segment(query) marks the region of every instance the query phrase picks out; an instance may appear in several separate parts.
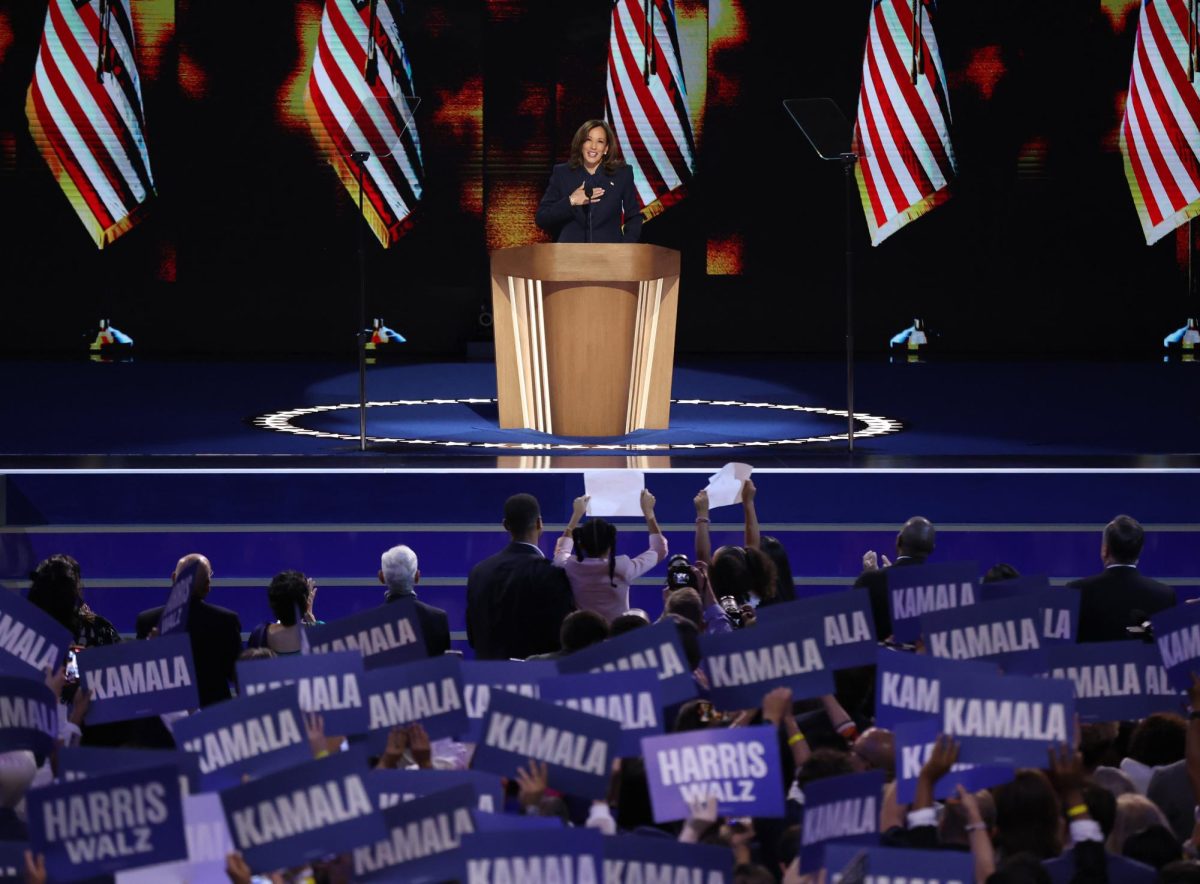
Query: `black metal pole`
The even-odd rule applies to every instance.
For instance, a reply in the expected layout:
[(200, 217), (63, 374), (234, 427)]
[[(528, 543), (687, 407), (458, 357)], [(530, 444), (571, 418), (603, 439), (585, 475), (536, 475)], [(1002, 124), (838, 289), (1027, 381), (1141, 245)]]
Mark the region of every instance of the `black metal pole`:
[(852, 211), (854, 192), (854, 165), (858, 156), (852, 152), (842, 156), (846, 186), (845, 215), (845, 283), (846, 317), (847, 406), (848, 418), (848, 450), (852, 454), (854, 450), (854, 336), (853, 311), (853, 245)]
[(365, 235), (363, 230), (366, 220), (363, 210), (364, 203), (363, 198), (364, 165), (369, 157), (369, 152), (357, 151), (351, 154), (358, 171), (358, 206), (359, 210), (358, 229), (359, 299), (359, 318), (356, 338), (358, 353), (359, 385), (359, 399), (360, 451), (366, 450), (366, 338), (366, 316), (367, 312)]

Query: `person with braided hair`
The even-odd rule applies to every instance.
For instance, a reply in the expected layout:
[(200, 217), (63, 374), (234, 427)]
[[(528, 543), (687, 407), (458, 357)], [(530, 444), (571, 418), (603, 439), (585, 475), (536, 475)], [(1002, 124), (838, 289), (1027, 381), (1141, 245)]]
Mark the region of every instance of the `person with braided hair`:
[(604, 519), (594, 518), (581, 525), (590, 497), (582, 496), (575, 499), (571, 519), (556, 544), (553, 563), (566, 571), (578, 608), (597, 612), (609, 623), (630, 610), (629, 589), (632, 582), (666, 558), (667, 543), (656, 520), (654, 512), (655, 497), (643, 488), (640, 501), (649, 534), (649, 549), (634, 558), (616, 554), (617, 527)]

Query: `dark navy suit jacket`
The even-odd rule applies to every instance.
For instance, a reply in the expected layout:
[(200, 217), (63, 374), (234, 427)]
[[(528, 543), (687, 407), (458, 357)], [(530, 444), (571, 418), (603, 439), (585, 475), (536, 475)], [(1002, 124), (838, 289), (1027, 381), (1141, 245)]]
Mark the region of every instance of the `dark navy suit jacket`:
[[(557, 242), (581, 243), (588, 242), (588, 211), (591, 213), (591, 243), (637, 243), (642, 225), (641, 205), (635, 188), (631, 166), (622, 166), (610, 175), (600, 166), (594, 175), (589, 175), (583, 166), (573, 169), (566, 163), (555, 165), (551, 174), (549, 184), (537, 211), (536, 220), (537, 225), (552, 233), (557, 232)], [(569, 195), (586, 181), (605, 190), (600, 200), (587, 207), (570, 205)]]

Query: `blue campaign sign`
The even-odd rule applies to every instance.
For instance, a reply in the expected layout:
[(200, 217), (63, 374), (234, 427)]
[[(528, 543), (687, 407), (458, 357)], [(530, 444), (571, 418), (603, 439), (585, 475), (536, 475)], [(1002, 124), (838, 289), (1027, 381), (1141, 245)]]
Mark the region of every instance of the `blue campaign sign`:
[(775, 687), (790, 687), (796, 700), (833, 693), (833, 671), (825, 666), (818, 637), (821, 626), (820, 621), (787, 619), (778, 622), (769, 620), (754, 627), (723, 634), (701, 636), (700, 641), (704, 669), (708, 677), (712, 703), (721, 709), (745, 709), (759, 706), (765, 694)]
[(418, 618), (414, 599), (404, 598), (325, 624), (309, 628), (308, 635), (311, 653), (316, 654), (340, 651), (355, 650), (361, 652), (367, 670), (423, 659), (427, 656), (425, 642)]
[(409, 884), (433, 884), (454, 879), (463, 865), (459, 849), (463, 837), (471, 835), (477, 830), (474, 818), (475, 794), (471, 786), (461, 785), (390, 807), (382, 813), (386, 835), (376, 843), (355, 848), (353, 854), (354, 882), (367, 882), (403, 880)]
[(363, 682), (368, 713), (368, 748), (371, 754), (380, 754), (385, 747), (388, 733), (393, 727), (420, 722), (431, 739), (460, 736), (468, 727), (463, 692), (463, 682), (460, 658), (454, 655), (445, 655), (402, 665), (372, 670), (366, 673)]
[(1022, 657), (1037, 656), (1044, 644), (1041, 634), (1041, 606), (1037, 596), (1021, 595), (1010, 598), (979, 602), (971, 606), (923, 615), (920, 619), (922, 633), (929, 656), (957, 660), (986, 660), (994, 662), (1007, 672), (1019, 663)]
[(158, 627), (160, 636), (178, 633), (186, 633), (190, 599), (193, 585), (199, 566), (199, 560), (194, 560), (177, 574), (160, 617)]
[(118, 748), (87, 746), (74, 746), (59, 748), (57, 759), (58, 775), (60, 779), (71, 780), (174, 764), (179, 770), (181, 776), (187, 779), (190, 792), (197, 790), (200, 782), (199, 756), (182, 750)]
[(832, 883), (839, 880), (837, 872), (854, 862), (860, 855), (864, 855), (868, 882), (926, 882), (942, 884), (970, 884), (975, 880), (974, 861), (970, 853), (948, 850), (919, 850), (870, 846), (864, 847), (851, 844), (833, 843), (825, 847), (824, 861)]
[(468, 729), (461, 739), (467, 742), (478, 742), (483, 719), (486, 713), (492, 691), (503, 690), (538, 699), (540, 682), (557, 674), (558, 670), (554, 661), (488, 661), (462, 660), (462, 668), (464, 687), (464, 697), (469, 724)]
[(1074, 713), (1073, 685), (1067, 680), (1019, 676), (975, 676), (956, 671), (941, 678), (941, 731), (960, 741), (959, 761), (966, 763), (989, 763), (1022, 767), (1043, 767), (1047, 764), (1047, 749), (1052, 745), (1071, 742)]
[[(935, 719), (899, 723), (894, 729), (894, 738), (896, 766), (897, 803), (910, 805), (914, 799), (917, 780), (921, 769), (931, 754), (940, 729), (940, 723)], [(1012, 766), (984, 764), (977, 765), (959, 762), (935, 784), (933, 797), (939, 801), (955, 796), (958, 784), (972, 792), (1011, 781), (1016, 773)]]
[(876, 726), (886, 729), (893, 729), (902, 722), (940, 716), (941, 680), (950, 673), (960, 672), (982, 676), (997, 675), (997, 667), (990, 663), (949, 661), (927, 656), (881, 648), (876, 655)]
[(821, 624), (818, 633), (822, 655), (827, 668), (834, 670), (870, 665), (874, 658), (877, 636), (868, 593), (844, 589), (792, 602), (783, 603), (770, 607), (770, 620), (790, 619), (815, 620)]
[(0, 841), (0, 882), (18, 884), (22, 884), (26, 881), (24, 853), (31, 848), (28, 842)]
[(252, 697), (240, 697), (212, 705), (175, 723), (173, 733), (177, 746), (199, 755), (203, 789), (208, 790), (238, 783), (244, 773), (259, 774), (290, 766), (312, 758), (298, 699), (298, 688), (292, 685), (265, 692)]
[(408, 769), (375, 769), (367, 777), (377, 807), (382, 811), (399, 803), (465, 784), (474, 790), (477, 809), (488, 813), (499, 812), (503, 807), (503, 786), (500, 775), (474, 770)]
[(21, 676), (0, 676), (0, 752), (23, 750), (33, 751), (39, 765), (51, 751), (58, 733), (58, 703), (52, 691), (43, 682)]
[(643, 739), (642, 746), (655, 822), (666, 822), (688, 818), (690, 804), (714, 796), (718, 799), (718, 815), (736, 817), (776, 817), (784, 815), (783, 779), (776, 728), (768, 724), (753, 727), (691, 731)]
[(280, 770), (253, 781), (221, 791), (220, 796), (232, 840), (253, 870), (263, 872), (300, 865), (328, 854), (350, 851), (363, 845), (372, 844), (387, 837), (383, 821), (372, 802), (366, 780), (367, 770), (366, 755), (361, 749), (352, 749)]
[(639, 755), (641, 737), (663, 733), (661, 692), (657, 676), (649, 670), (630, 670), (618, 673), (593, 673), (561, 675), (540, 682), (540, 699), (615, 721), (621, 726), (621, 739), (619, 751), (622, 758)]
[(235, 848), (230, 837), (219, 795), (213, 792), (184, 796), (183, 811), (188, 851), (187, 860), (123, 871), (116, 879), (117, 884), (221, 884), (229, 880), (226, 870), (227, 857)]
[(520, 815), (509, 813), (498, 813), (476, 812), (475, 819), (477, 832), (491, 832), (524, 831), (540, 829), (565, 829), (565, 824), (560, 816)]
[(1079, 590), (1070, 587), (1052, 588), (1047, 576), (1022, 576), (1014, 579), (981, 584), (977, 594), (980, 601), (990, 601), (1026, 595), (1036, 595), (1041, 603), (1041, 634), (1046, 643), (1072, 643), (1076, 642), (1081, 595)]
[(323, 716), (326, 734), (339, 735), (361, 734), (367, 730), (368, 716), (363, 683), (365, 671), (362, 657), (355, 650), (317, 655), (291, 655), (262, 660), (238, 661), (237, 666), (238, 684), (243, 695), (252, 696), (277, 687), (297, 684), (300, 707), (304, 712), (316, 712)]
[(664, 621), (646, 628), (638, 629), (581, 650), (558, 661), (558, 671), (563, 674), (640, 669), (656, 670), (661, 684), (663, 704), (670, 706), (697, 697), (697, 687), (691, 672), (677, 627), (672, 621)]
[(472, 768), (513, 777), (519, 767), (527, 767), (530, 758), (548, 764), (550, 787), (565, 794), (591, 798), (602, 798), (606, 795), (612, 760), (619, 756), (620, 725), (613, 721), (507, 692), (494, 692), (483, 725), (483, 731), (472, 760)]
[(971, 605), (977, 601), (977, 583), (978, 567), (976, 562), (953, 562), (886, 568), (889, 609), (891, 613), (894, 639), (903, 642), (913, 642), (920, 636), (920, 618), (926, 614)]
[(39, 674), (46, 668), (56, 669), (63, 664), (72, 638), (71, 633), (39, 608), (29, 602), (16, 591), (0, 590), (0, 657), (4, 657), (14, 663), (29, 667)]
[(636, 881), (687, 882), (697, 884), (728, 884), (731, 868), (729, 849), (723, 847), (700, 844), (682, 844), (674, 840), (633, 835), (624, 835), (604, 839), (604, 881), (617, 882)]
[(26, 795), (31, 848), (45, 855), (48, 879), (54, 881), (74, 881), (124, 869), (186, 859), (187, 853), (178, 769), (170, 766), (140, 770), (134, 779), (124, 772), (32, 789)]
[(1074, 685), (1076, 710), (1082, 722), (1093, 722), (1139, 720), (1157, 712), (1180, 712), (1183, 699), (1182, 695), (1171, 685), (1159, 651), (1154, 646), (1135, 641), (1110, 642), (1054, 646), (1048, 649), (1046, 656), (1046, 674), (1053, 678), (1067, 679)]
[(879, 844), (879, 810), (885, 779), (883, 770), (825, 778), (807, 784), (804, 789), (804, 809), (801, 830), (801, 869), (816, 869), (822, 866), (822, 855), (825, 848), (832, 843), (873, 846)]
[(553, 882), (603, 882), (603, 863), (604, 837), (594, 829), (575, 828), (558, 831), (551, 837), (541, 830), (478, 833), (464, 838), (462, 844), (462, 858), (457, 879), (472, 884), (508, 884), (515, 881), (524, 884), (549, 884)]
[(1150, 617), (1153, 632), (1163, 663), (1175, 688), (1181, 691), (1187, 691), (1191, 684), (1191, 673), (1200, 674), (1200, 632), (1200, 604), (1180, 604)]
[(190, 637), (185, 634), (175, 634), (142, 641), (126, 642), (89, 649), (78, 656), (81, 682), (91, 691), (91, 702), (88, 712), (88, 724), (98, 724), (127, 720), (197, 708), (199, 703)]

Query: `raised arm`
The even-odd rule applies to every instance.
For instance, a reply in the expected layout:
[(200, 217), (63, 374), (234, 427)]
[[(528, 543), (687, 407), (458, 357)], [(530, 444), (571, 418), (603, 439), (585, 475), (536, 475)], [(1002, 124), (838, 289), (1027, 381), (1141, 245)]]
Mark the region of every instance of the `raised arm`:
[(695, 531), (695, 561), (709, 563), (711, 558), (711, 543), (709, 535), (710, 520), (709, 515), (709, 505), (707, 489), (701, 491), (694, 497), (694, 502), (696, 514)]
[(556, 566), (562, 566), (569, 557), (573, 549), (573, 532), (586, 512), (590, 496), (584, 495), (574, 499), (572, 514), (562, 534), (556, 542), (553, 561)]
[(656, 519), (654, 508), (656, 499), (652, 493), (647, 489), (642, 489), (640, 501), (642, 511), (646, 521), (648, 533), (652, 535), (662, 534), (661, 529)]
[(745, 547), (760, 548), (760, 537), (759, 524), (754, 502), (756, 492), (756, 488), (751, 478), (746, 478), (743, 483), (742, 498), (745, 524), (744, 529), (744, 543)]

